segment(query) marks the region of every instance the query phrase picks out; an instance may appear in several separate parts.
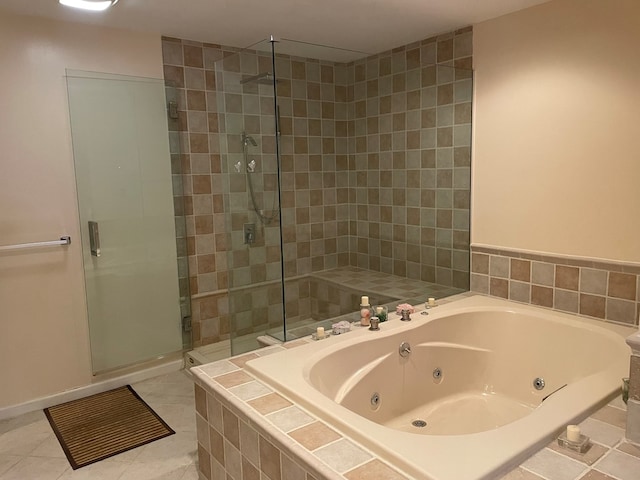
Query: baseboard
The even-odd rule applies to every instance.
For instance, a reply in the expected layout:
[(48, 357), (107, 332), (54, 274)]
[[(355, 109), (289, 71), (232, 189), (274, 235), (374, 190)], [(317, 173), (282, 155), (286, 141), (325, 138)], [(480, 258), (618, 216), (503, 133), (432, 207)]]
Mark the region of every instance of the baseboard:
[(138, 382), (161, 375), (181, 370), (185, 361), (181, 358), (168, 361), (165, 363), (134, 372), (96, 382), (89, 385), (84, 386), (52, 395), (32, 400), (21, 404), (0, 408), (0, 420), (14, 417), (34, 411), (39, 410), (63, 403), (106, 391), (126, 385)]

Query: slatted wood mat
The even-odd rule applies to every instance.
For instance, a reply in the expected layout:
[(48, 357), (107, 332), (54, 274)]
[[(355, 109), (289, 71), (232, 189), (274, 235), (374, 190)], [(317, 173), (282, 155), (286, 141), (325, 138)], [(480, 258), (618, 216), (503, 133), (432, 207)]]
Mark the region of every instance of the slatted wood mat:
[(45, 409), (45, 413), (73, 469), (79, 468), (176, 433), (137, 395), (137, 393), (128, 385), (119, 388)]

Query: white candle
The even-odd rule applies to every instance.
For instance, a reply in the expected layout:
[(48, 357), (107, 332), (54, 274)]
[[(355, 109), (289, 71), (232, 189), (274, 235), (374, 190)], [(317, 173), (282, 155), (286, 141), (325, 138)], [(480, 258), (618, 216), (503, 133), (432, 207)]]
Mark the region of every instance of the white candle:
[(568, 425), (566, 429), (566, 432), (567, 440), (571, 442), (578, 443), (580, 440), (581, 434), (580, 427), (576, 425)]
[(316, 332), (316, 336), (319, 340), (320, 339), (325, 337), (325, 331), (324, 327), (317, 327)]
[(383, 308), (382, 306), (378, 306), (377, 308), (376, 306), (376, 313), (379, 314), (383, 312)]
[(436, 305), (436, 301), (435, 298), (431, 297), (429, 298), (428, 299), (428, 305), (430, 306), (434, 306)]
[(369, 297), (367, 296), (362, 296), (361, 299), (361, 305), (369, 305)]

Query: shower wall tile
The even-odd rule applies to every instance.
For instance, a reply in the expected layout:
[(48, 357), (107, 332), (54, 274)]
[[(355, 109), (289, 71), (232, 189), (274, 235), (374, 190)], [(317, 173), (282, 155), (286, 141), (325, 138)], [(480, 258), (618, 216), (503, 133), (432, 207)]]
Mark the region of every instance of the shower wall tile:
[(359, 60), (348, 66), (348, 74), (354, 80), (348, 91), (353, 98), (349, 105), (349, 132), (351, 144), (349, 155), (349, 196), (351, 203), (349, 229), (349, 262), (353, 266), (464, 288), (469, 286), (469, 263), (461, 261), (460, 253), (468, 255), (470, 164), (471, 87), (470, 74), (456, 71), (453, 67), (458, 60), (471, 69), (472, 31), (464, 30), (428, 39)]
[[(281, 274), (293, 280), (318, 271), (350, 265), (468, 289), (469, 281), (469, 221), (471, 90), (471, 74), (452, 67), (471, 68), (472, 30), (465, 29), (345, 64), (278, 54), (276, 59), (277, 93), (280, 110), (281, 194), (281, 218), (263, 223), (253, 209), (243, 157), (241, 132), (251, 135), (258, 145), (249, 147), (250, 158), (258, 165), (253, 177), (256, 203), (267, 215), (276, 207), (277, 172), (273, 94), (270, 85), (240, 81), (273, 68), (266, 53), (166, 37), (162, 37), (165, 80), (173, 87), (178, 113), (169, 123), (175, 149), (175, 182), (182, 181), (183, 198), (174, 202), (186, 218), (186, 229), (181, 240), (188, 255), (189, 277), (180, 281), (191, 288), (195, 345), (229, 338), (229, 312), (238, 301), (226, 291), (229, 286), (242, 287), (261, 282), (267, 285), (238, 294), (247, 302), (234, 320), (234, 333), (260, 331), (281, 322), (282, 305), (261, 303)], [(303, 286), (301, 291), (287, 291), (287, 313), (293, 319), (309, 318), (312, 307)], [(225, 304), (225, 314), (200, 313), (201, 303), (210, 300)], [(243, 244), (243, 226), (248, 223), (256, 224), (256, 242), (249, 247)], [(282, 222), (283, 250), (279, 246), (280, 226)]]
[[(486, 247), (471, 246), (471, 291), (554, 309), (627, 325), (638, 325), (640, 310), (640, 267), (636, 264), (610, 263), (572, 257), (531, 254), (527, 252), (508, 251)], [(513, 280), (505, 284), (504, 278), (510, 278)], [(527, 273), (530, 266), (530, 280)]]

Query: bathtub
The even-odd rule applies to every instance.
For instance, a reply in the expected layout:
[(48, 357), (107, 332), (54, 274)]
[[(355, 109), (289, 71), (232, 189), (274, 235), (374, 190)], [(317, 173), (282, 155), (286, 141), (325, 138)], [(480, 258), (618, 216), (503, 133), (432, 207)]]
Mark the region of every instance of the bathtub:
[[(472, 296), (430, 309), (428, 315), (412, 314), (412, 322), (401, 322), (395, 314), (376, 333), (365, 328), (250, 361), (244, 367), (252, 374), (300, 406), (359, 443), (381, 459), (415, 478), (437, 480), (490, 479), (505, 473), (552, 440), (569, 424), (577, 422), (620, 392), (621, 377), (627, 376), (630, 351), (624, 340), (634, 329), (483, 296)], [(403, 358), (398, 348), (403, 341), (409, 344), (410, 353)]]

